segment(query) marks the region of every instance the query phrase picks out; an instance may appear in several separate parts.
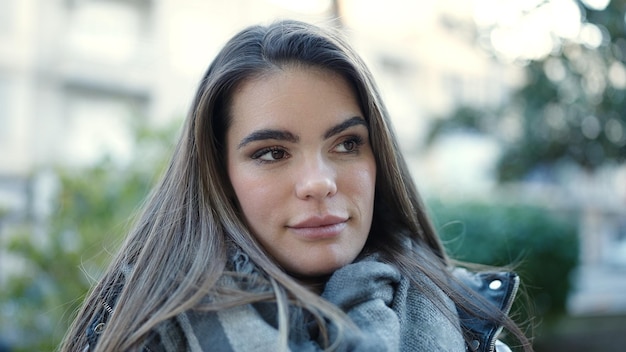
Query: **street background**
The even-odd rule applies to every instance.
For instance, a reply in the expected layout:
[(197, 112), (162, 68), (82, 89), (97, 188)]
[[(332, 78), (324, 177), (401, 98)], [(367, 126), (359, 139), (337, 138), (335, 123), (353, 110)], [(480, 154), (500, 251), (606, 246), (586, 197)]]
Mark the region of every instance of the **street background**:
[(101, 272), (132, 222), (132, 217), (166, 163), (198, 82), (209, 63), (227, 39), (245, 26), (287, 17), (341, 29), (373, 71), (417, 184), (452, 257), (490, 265), (515, 265), (525, 288), (525, 296), (513, 310), (535, 341), (536, 351), (619, 351), (626, 343), (626, 0), (333, 0), (0, 0), (0, 351), (54, 350), (87, 290)]

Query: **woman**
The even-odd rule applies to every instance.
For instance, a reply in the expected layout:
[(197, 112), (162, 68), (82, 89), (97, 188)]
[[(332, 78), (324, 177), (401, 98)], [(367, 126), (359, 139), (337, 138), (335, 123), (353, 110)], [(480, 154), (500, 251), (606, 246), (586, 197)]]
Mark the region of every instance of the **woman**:
[(62, 350), (230, 351), (275, 350), (437, 351), (493, 350), (501, 325), (514, 334), (527, 351), (531, 345), (507, 315), (518, 281), (512, 273), (486, 273), (475, 275), (452, 268), (426, 214), (392, 132), (387, 114), (367, 67), (339, 36), (308, 24), (284, 20), (266, 27), (256, 26), (245, 29), (228, 42), (203, 77), (169, 168), (153, 191), (141, 216), (105, 275), (91, 291), (64, 342)]

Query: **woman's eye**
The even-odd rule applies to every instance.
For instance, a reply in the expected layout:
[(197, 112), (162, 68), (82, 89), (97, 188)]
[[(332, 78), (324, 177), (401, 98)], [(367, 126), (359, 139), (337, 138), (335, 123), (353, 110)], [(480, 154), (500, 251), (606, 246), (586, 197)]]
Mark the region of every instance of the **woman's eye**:
[(342, 143), (343, 148), (347, 151), (351, 151), (355, 149), (356, 148), (356, 144), (355, 141), (351, 140), (347, 141)]
[(363, 143), (361, 138), (356, 136), (345, 140), (339, 144), (337, 145), (336, 150), (337, 152), (346, 153), (354, 152), (358, 150), (359, 146)]
[(287, 158), (289, 156), (285, 150), (278, 148), (267, 148), (259, 151), (253, 154), (252, 158), (264, 162), (271, 162), (276, 161)]

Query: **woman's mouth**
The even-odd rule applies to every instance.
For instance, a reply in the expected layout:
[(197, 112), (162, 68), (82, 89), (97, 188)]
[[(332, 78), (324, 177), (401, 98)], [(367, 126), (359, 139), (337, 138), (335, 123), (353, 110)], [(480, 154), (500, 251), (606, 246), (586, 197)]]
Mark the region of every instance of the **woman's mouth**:
[(348, 219), (350, 218), (330, 215), (321, 217), (319, 216), (310, 217), (287, 227), (298, 236), (308, 240), (313, 241), (333, 238), (338, 236), (343, 231), (347, 225)]

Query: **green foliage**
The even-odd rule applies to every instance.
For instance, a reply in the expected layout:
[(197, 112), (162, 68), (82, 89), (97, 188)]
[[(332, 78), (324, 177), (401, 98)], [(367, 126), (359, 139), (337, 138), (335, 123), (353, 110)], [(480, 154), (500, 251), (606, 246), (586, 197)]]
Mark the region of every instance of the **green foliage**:
[[(531, 302), (530, 312), (519, 309), (522, 321), (534, 317), (536, 323), (542, 322), (549, 323), (564, 315), (567, 295), (571, 286), (570, 274), (578, 262), (578, 247), (577, 222), (572, 214), (558, 214), (542, 208), (532, 206), (472, 203), (450, 204), (433, 201), (429, 203), (443, 242), (451, 256), (457, 260), (493, 266), (511, 266), (521, 277), (523, 288)], [(520, 308), (523, 301), (518, 300), (516, 308)]]
[(5, 251), (19, 266), (6, 282), (0, 293), (0, 332), (11, 340), (13, 349), (27, 351), (52, 351), (58, 346), (84, 296), (95, 279), (101, 274), (116, 248), (126, 233), (131, 219), (141, 203), (170, 153), (173, 127), (157, 131), (137, 128), (135, 155), (129, 163), (119, 164), (107, 157), (94, 166), (79, 169), (57, 168), (58, 185), (53, 212), (45, 223), (37, 224), (30, 221), (10, 230)]
[(493, 127), (496, 122), (498, 117), (492, 112), (486, 111), (468, 106), (460, 106), (448, 117), (436, 120), (432, 125), (426, 137), (426, 144), (432, 144), (440, 135), (452, 132), (462, 132), (483, 133), (487, 134), (492, 132)]
[[(502, 143), (503, 151), (497, 166), (498, 176), (501, 181), (521, 179), (539, 171), (552, 171), (564, 165), (575, 165), (590, 172), (606, 165), (626, 162), (626, 76), (626, 35), (625, 29), (626, 0), (612, 0), (604, 10), (598, 11), (587, 8), (583, 0), (580, 4), (582, 30), (600, 33), (601, 39), (598, 47), (577, 39), (553, 37), (553, 49), (550, 55), (524, 64), (525, 83), (513, 92), (510, 99), (500, 107), (480, 109), (462, 107), (436, 122), (430, 131), (429, 142), (434, 141), (438, 135), (461, 129), (480, 132), (494, 137)], [(531, 9), (523, 15), (531, 16), (534, 11), (552, 1), (539, 2), (536, 9)], [(499, 28), (480, 28), (483, 33), (482, 37), (489, 37), (490, 32)]]

